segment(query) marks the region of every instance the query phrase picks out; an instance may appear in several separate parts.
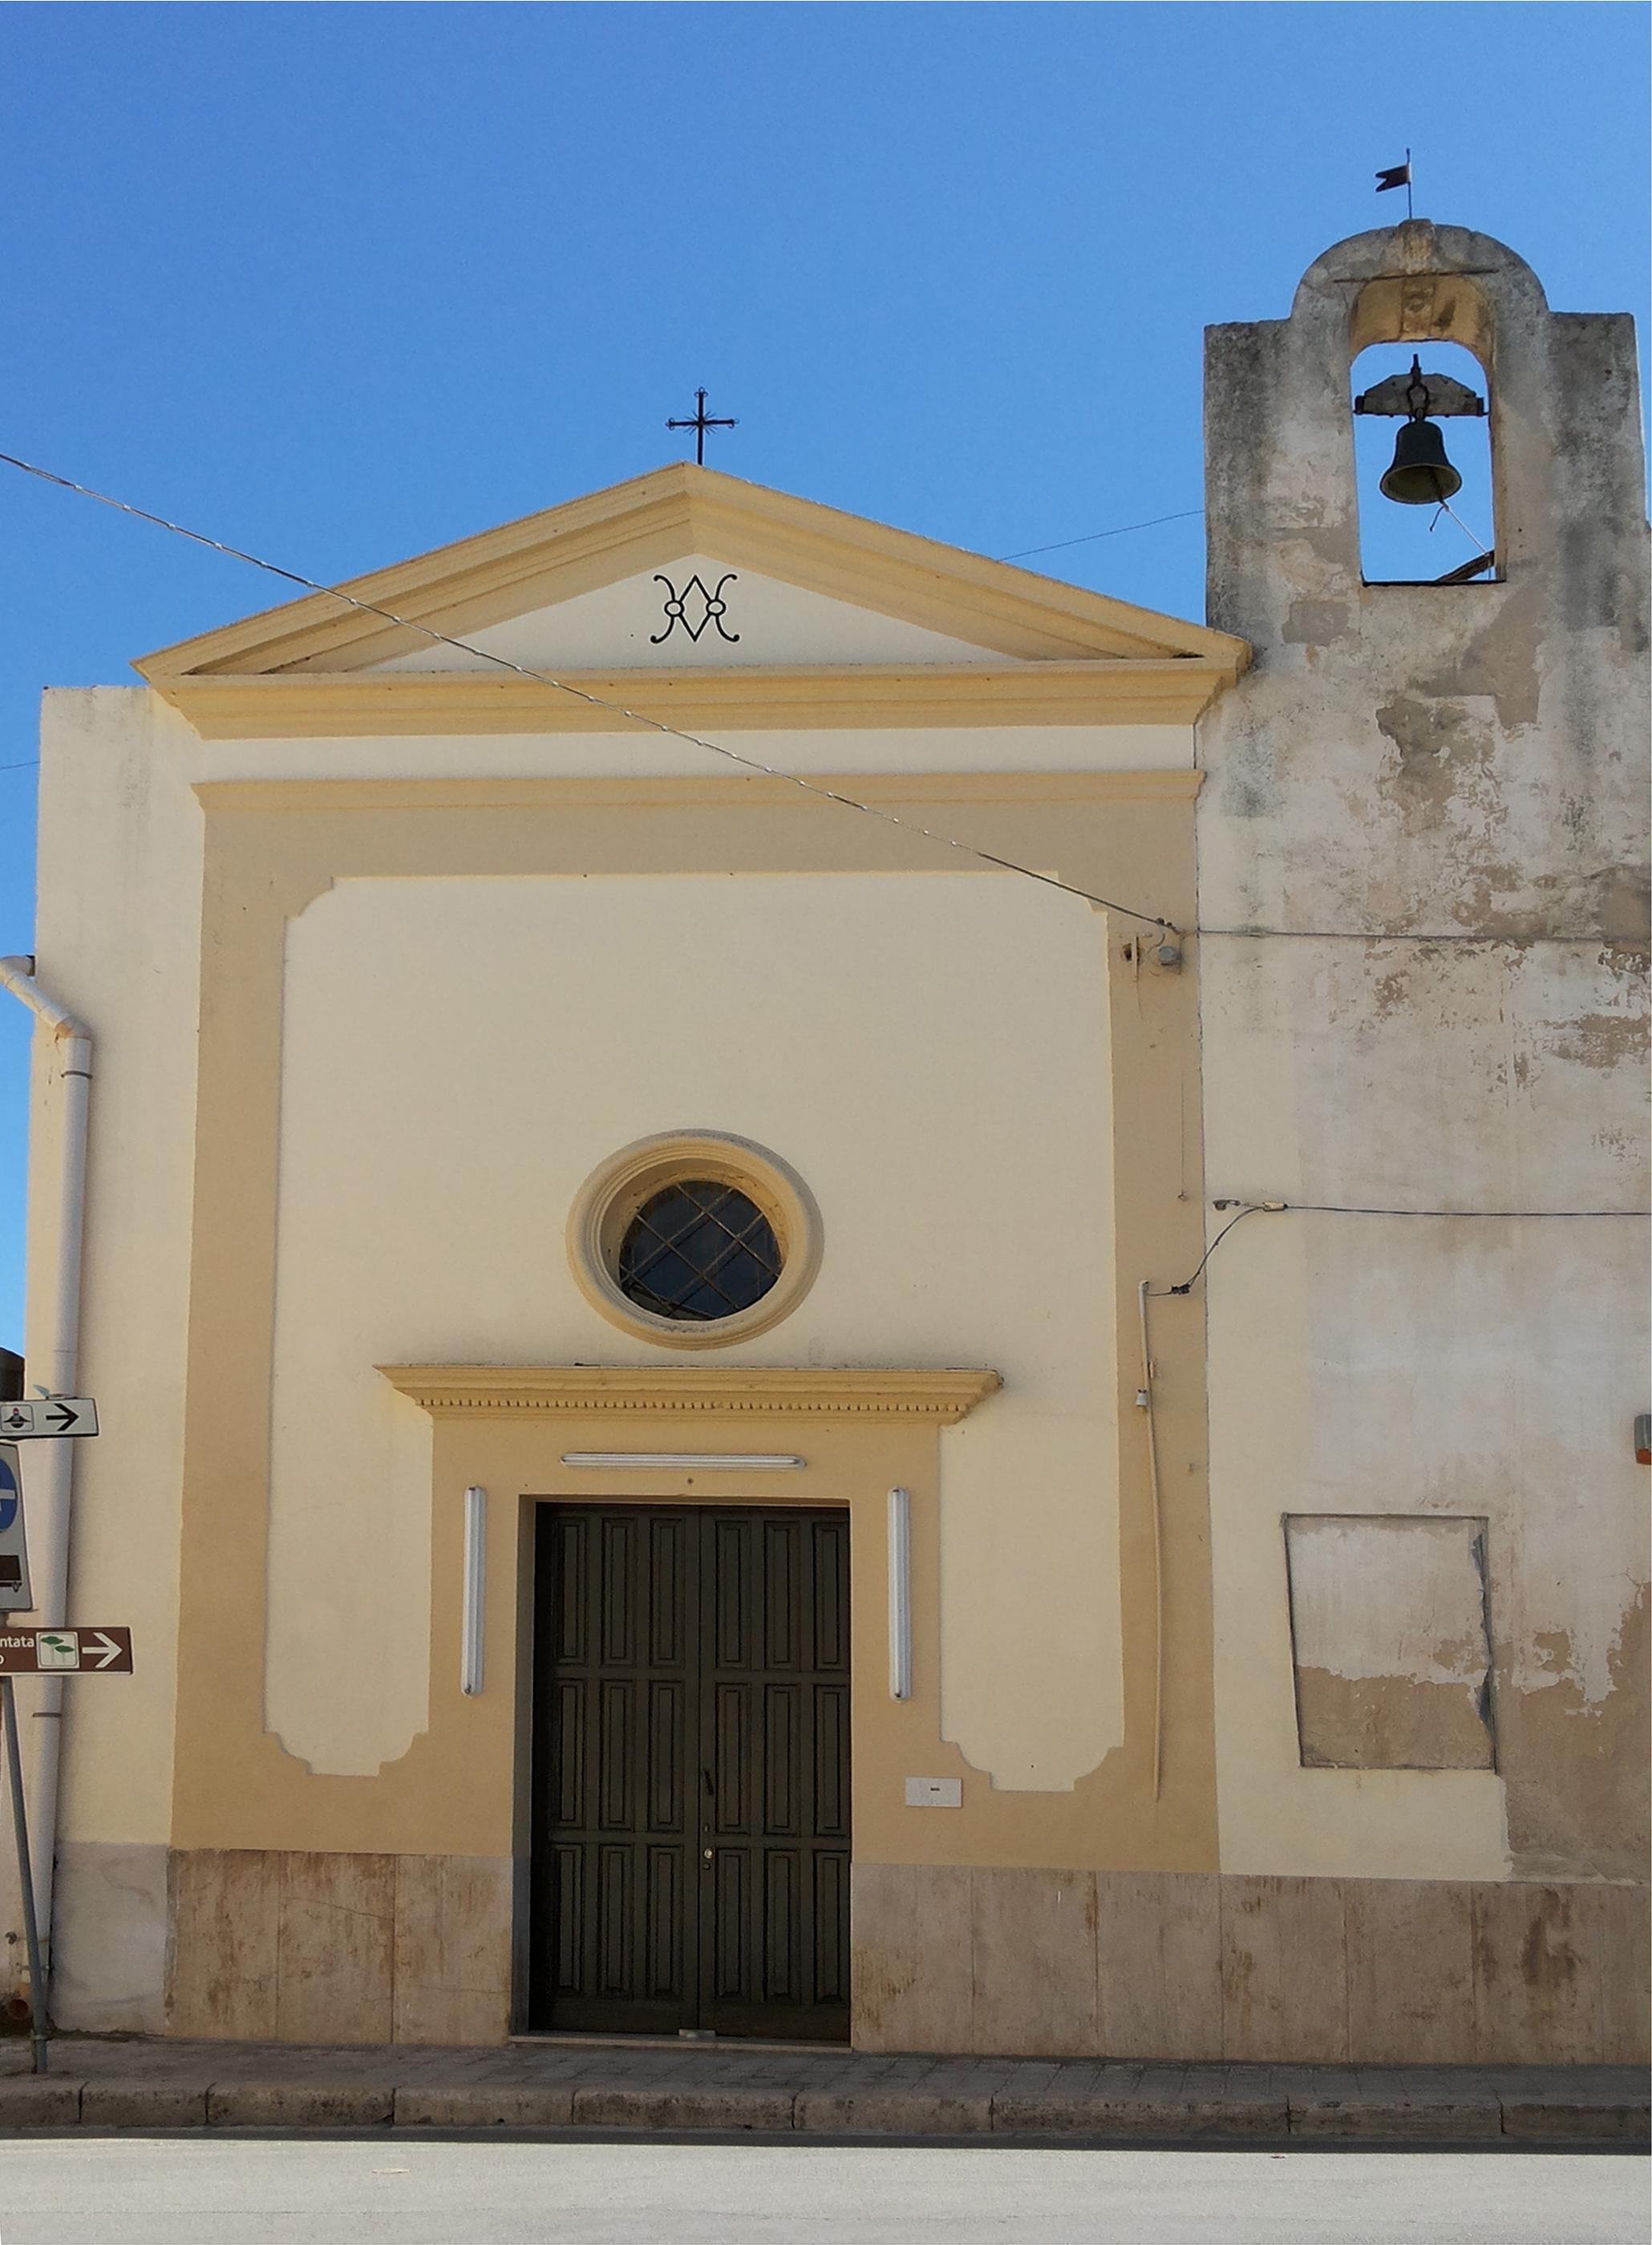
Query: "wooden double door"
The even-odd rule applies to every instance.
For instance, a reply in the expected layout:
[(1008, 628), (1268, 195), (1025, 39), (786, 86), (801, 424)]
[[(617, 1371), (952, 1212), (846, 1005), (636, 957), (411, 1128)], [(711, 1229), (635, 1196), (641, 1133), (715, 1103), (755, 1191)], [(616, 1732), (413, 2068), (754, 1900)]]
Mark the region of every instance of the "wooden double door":
[(805, 2039), (847, 2039), (849, 2025), (850, 1666), (848, 1512), (781, 1509), (543, 1504), (538, 1509), (536, 1563), (531, 2000), (532, 2024), (545, 2030), (657, 2033), (689, 2030)]

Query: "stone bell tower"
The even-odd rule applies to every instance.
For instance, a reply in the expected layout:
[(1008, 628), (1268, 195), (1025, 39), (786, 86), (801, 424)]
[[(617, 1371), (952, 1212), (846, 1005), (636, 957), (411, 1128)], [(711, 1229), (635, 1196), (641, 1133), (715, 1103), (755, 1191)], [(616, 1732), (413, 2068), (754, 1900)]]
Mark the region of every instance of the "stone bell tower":
[[(1209, 621), (1250, 641), (1255, 664), (1202, 726), (1199, 949), (1209, 1191), (1288, 1208), (1253, 1217), (1210, 1265), (1210, 1455), (1223, 1869), (1385, 1882), (1382, 1923), (1415, 1899), (1392, 2003), (1405, 2007), (1404, 1951), (1441, 1995), (1419, 2054), (1470, 2056), (1486, 2005), (1525, 2004), (1533, 2058), (1625, 2057), (1645, 2030), (1620, 2015), (1643, 1865), (1647, 1474), (1634, 1458), (1633, 1415), (1646, 1409), (1647, 542), (1633, 327), (1627, 315), (1551, 312), (1534, 272), (1495, 240), (1420, 220), (1345, 240), (1309, 268), (1287, 318), (1211, 329), (1206, 343)], [(1466, 582), (1371, 583), (1362, 577), (1358, 511), (1388, 503), (1357, 485), (1350, 366), (1368, 344), (1448, 342), (1473, 352), (1486, 377), (1495, 524), (1493, 570)], [(1484, 1587), (1448, 1624), (1430, 1607), (1432, 1569), (1454, 1531)], [(1466, 1729), (1444, 1680), (1477, 1677), (1479, 1723)], [(1350, 1905), (1347, 1970), (1362, 1964)]]

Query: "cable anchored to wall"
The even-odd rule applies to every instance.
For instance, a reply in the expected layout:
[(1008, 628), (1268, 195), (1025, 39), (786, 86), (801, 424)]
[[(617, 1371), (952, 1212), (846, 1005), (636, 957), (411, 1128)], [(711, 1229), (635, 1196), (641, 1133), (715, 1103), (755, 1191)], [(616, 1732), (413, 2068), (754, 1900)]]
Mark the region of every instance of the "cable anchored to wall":
[(1404, 1209), (1344, 1204), (1291, 1204), (1282, 1200), (1251, 1202), (1220, 1197), (1210, 1203), (1215, 1211), (1238, 1211), (1211, 1242), (1188, 1280), (1164, 1288), (1146, 1290), (1153, 1299), (1188, 1295), (1224, 1239), (1247, 1217), (1260, 1213), (1316, 1213), (1388, 1217), (1425, 1217), (1449, 1220), (1652, 1220), (1652, 1210), (1475, 1210)]
[(1346, 930), (1209, 927), (1201, 925), (1189, 931), (1202, 938), (1268, 940), (1291, 939), (1414, 945), (1430, 946), (1460, 944), (1515, 947), (1540, 944), (1598, 945), (1617, 950), (1640, 951), (1648, 948), (1645, 938), (1613, 936), (1599, 931), (1583, 933), (1511, 933), (1459, 931), (1430, 933)]
[(1577, 1220), (1607, 1218), (1649, 1219), (1652, 1211), (1616, 1209), (1496, 1210), (1405, 1209), (1345, 1204), (1294, 1204), (1284, 1202), (1245, 1203), (1233, 1198), (1217, 1198), (1210, 1204), (1218, 1211), (1237, 1207), (1246, 1213), (1266, 1212), (1325, 1213), (1385, 1217), (1410, 1217), (1472, 1220)]
[[(1146, 1292), (1151, 1299), (1188, 1295), (1224, 1238), (1248, 1217), (1257, 1213), (1283, 1211), (1285, 1204), (1281, 1202), (1245, 1204), (1209, 1245), (1195, 1269), (1188, 1280), (1162, 1289), (1146, 1288)], [(1224, 1200), (1213, 1203), (1214, 1207), (1222, 1210), (1237, 1204), (1232, 1202)]]

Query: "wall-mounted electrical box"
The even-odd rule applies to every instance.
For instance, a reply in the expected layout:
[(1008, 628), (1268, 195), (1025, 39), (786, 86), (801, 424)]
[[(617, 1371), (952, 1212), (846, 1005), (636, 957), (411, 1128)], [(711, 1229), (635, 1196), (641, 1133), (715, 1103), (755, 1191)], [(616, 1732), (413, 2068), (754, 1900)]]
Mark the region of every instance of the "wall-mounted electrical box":
[(957, 1808), (961, 1807), (961, 1780), (955, 1778), (908, 1777), (905, 1780), (905, 1805), (915, 1808)]

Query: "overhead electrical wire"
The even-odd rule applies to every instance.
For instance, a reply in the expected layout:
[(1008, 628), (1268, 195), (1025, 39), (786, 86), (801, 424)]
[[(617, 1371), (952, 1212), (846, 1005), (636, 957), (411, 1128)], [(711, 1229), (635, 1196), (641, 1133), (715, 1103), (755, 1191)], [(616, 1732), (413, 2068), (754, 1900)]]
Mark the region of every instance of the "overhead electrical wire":
[(1080, 545), (1106, 539), (1168, 523), (1201, 517), (1206, 511), (1202, 508), (1195, 508), (1076, 537), (1028, 549), (1022, 549), (994, 558), (1005, 562), (1066, 549)]
[(1646, 939), (1609, 936), (1598, 931), (1585, 933), (1439, 932), (1283, 929), (1265, 927), (1214, 927), (1200, 925), (1188, 932), (1206, 938), (1263, 940), (1281, 939), (1392, 944), (1412, 944), (1430, 946), (1459, 944), (1519, 947), (1540, 943), (1596, 945), (1617, 950), (1645, 950)]
[[(314, 594), (322, 595), (531, 680), (661, 735), (678, 740), (826, 801), (852, 809), (978, 861), (1005, 870), (1176, 937), (1185, 932), (1166, 916), (1152, 914), (908, 819), (878, 806), (686, 730), (387, 608), (10, 453), (0, 451), (0, 464), (246, 564)], [(1240, 939), (1289, 939), (1379, 943), (1499, 945), (1605, 943), (1623, 950), (1642, 946), (1593, 934), (1490, 935), (1455, 930), (1440, 933), (1198, 927), (1186, 933)], [(1201, 507), (999, 558), (1008, 561), (1202, 514)], [(39, 759), (27, 759), (0, 770), (27, 769)]]
[[(1334, 1204), (1321, 1204), (1268, 1202), (1246, 1205), (1243, 1213), (1271, 1212), (1323, 1213), (1384, 1217), (1417, 1217), (1454, 1220), (1481, 1219), (1579, 1220), (1608, 1217), (1646, 1218), (1652, 1211), (1635, 1210), (1491, 1210), (1402, 1209)], [(1211, 1204), (1218, 1210), (1240, 1204), (1234, 1201), (1219, 1199)]]
[(1344, 1204), (1293, 1204), (1284, 1201), (1244, 1202), (1220, 1197), (1209, 1204), (1215, 1211), (1238, 1211), (1210, 1243), (1188, 1280), (1161, 1289), (1147, 1288), (1147, 1294), (1154, 1299), (1188, 1295), (1229, 1233), (1249, 1217), (1260, 1213), (1319, 1213), (1386, 1217), (1425, 1217), (1449, 1220), (1547, 1220), (1652, 1219), (1652, 1211), (1627, 1209), (1611, 1210), (1493, 1210), (1400, 1209)]

